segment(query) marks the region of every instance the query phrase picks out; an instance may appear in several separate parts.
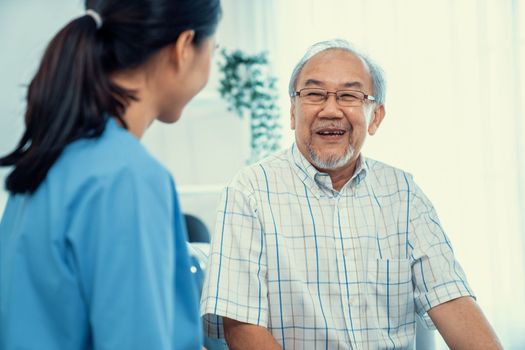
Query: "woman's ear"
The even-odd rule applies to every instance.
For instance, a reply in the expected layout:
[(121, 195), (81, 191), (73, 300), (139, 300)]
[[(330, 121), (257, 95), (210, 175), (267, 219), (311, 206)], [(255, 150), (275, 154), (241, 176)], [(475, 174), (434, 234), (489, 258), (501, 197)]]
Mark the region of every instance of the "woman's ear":
[(177, 70), (184, 69), (193, 58), (194, 48), (193, 40), (195, 35), (195, 30), (186, 30), (181, 33), (177, 39), (175, 43), (171, 44), (169, 51), (169, 58), (171, 63), (175, 66)]

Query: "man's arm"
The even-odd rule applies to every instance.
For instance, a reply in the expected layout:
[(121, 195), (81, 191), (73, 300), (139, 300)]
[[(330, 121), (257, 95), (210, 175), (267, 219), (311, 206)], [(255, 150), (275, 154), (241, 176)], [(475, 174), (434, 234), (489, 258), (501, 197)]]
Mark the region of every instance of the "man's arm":
[(251, 324), (240, 322), (239, 321), (223, 317), (224, 334), (230, 350), (244, 349), (259, 350), (280, 350), (281, 347), (266, 328)]
[(502, 345), (479, 307), (473, 298), (469, 297), (461, 297), (436, 306), (428, 311), (428, 314), (449, 347), (454, 350), (471, 349), (487, 350), (492, 349), (503, 349)]

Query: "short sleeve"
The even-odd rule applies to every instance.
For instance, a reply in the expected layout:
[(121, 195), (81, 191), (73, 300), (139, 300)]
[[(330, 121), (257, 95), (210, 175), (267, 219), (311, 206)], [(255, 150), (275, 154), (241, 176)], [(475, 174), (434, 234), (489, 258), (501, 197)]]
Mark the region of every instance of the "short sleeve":
[(81, 194), (71, 207), (72, 218), (67, 230), (76, 271), (89, 315), (93, 347), (99, 349), (200, 349), (202, 342), (202, 333), (198, 315), (198, 306), (195, 286), (191, 276), (182, 221), (173, 182), (167, 173), (158, 174), (134, 169), (125, 169), (86, 185)]
[(267, 272), (265, 242), (261, 224), (257, 216), (257, 209), (253, 197), (250, 193), (235, 186), (229, 186), (224, 190), (218, 210), (216, 230), (212, 238), (208, 267), (201, 299), (201, 313), (203, 317), (205, 335), (214, 338), (224, 338), (221, 316), (242, 322), (267, 327), (268, 312), (267, 291)]
[(428, 328), (435, 329), (434, 325), (427, 313), (431, 308), (448, 301), (464, 296), (475, 296), (469, 286), (464, 272), (456, 258), (450, 241), (442, 227), (435, 210), (431, 203), (418, 186), (409, 178), (410, 219), (410, 232), (412, 248), (412, 283), (413, 281), (416, 311)]

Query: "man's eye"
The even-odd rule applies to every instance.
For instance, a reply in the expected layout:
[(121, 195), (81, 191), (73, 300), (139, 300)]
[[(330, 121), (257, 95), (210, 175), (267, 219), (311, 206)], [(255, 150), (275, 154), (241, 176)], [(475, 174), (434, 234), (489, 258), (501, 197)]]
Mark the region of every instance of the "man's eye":
[(359, 96), (357, 94), (347, 93), (343, 93), (339, 95), (339, 99), (347, 101), (359, 99)]
[(324, 96), (324, 94), (320, 92), (308, 92), (307, 91), (306, 96), (311, 97), (320, 97)]

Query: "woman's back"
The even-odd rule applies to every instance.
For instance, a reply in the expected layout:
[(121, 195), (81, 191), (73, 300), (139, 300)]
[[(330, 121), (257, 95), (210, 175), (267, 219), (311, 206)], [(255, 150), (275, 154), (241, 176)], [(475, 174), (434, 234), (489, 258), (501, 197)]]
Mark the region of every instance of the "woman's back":
[[(21, 348), (56, 349), (109, 348), (121, 349), (134, 348), (168, 349), (174, 346), (169, 342), (176, 338), (179, 348), (197, 347), (200, 341), (199, 322), (194, 283), (191, 279), (185, 246), (185, 233), (171, 176), (143, 147), (136, 138), (110, 119), (103, 134), (99, 138), (79, 140), (69, 145), (50, 170), (46, 178), (33, 195), (14, 195), (10, 197), (0, 227), (0, 323), (0, 349)], [(177, 327), (182, 319), (188, 328)]]

